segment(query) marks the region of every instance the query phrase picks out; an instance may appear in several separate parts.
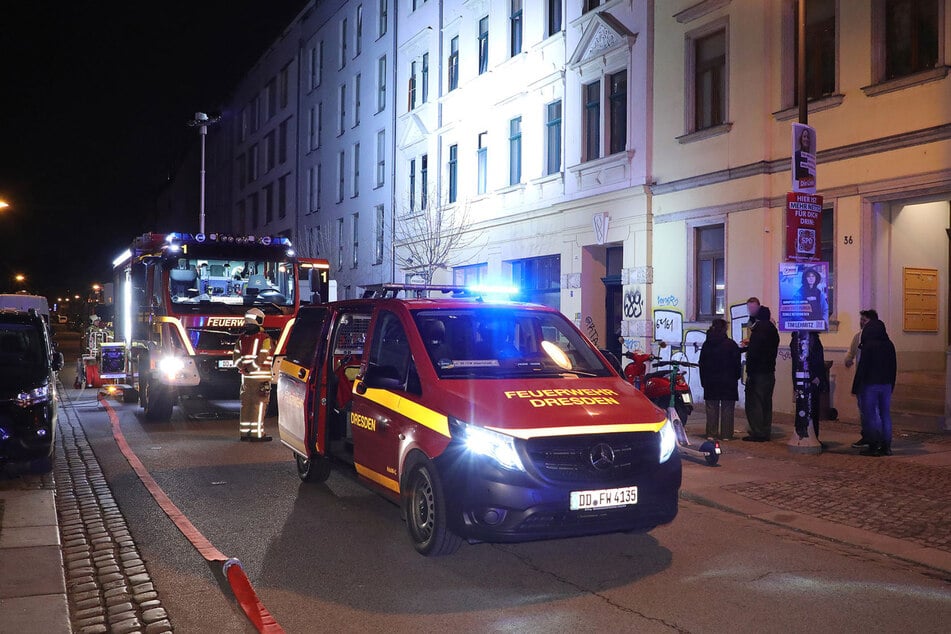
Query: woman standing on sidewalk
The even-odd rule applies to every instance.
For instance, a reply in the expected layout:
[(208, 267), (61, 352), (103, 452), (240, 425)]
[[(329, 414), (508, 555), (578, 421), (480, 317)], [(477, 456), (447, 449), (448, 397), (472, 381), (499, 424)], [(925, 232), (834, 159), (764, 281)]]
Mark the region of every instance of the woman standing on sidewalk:
[(869, 448), (859, 453), (868, 456), (891, 455), (892, 425), (890, 410), (891, 396), (896, 381), (897, 363), (895, 348), (888, 336), (884, 323), (877, 319), (872, 319), (862, 329), (859, 360), (853, 383), (853, 392), (859, 395), (862, 409), (862, 416), (868, 426), (869, 435)]
[(715, 318), (707, 332), (705, 341), (701, 349), (699, 360), (701, 384), (704, 390), (704, 398), (706, 410), (706, 437), (727, 440), (733, 439), (735, 403), (738, 399), (738, 384), (741, 374), (741, 361), (739, 345), (727, 336), (727, 322), (720, 318)]

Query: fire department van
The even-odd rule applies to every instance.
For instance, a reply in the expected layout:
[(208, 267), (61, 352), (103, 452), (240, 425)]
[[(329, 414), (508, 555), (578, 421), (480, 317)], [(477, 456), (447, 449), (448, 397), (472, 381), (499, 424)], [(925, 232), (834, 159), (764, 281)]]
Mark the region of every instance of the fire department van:
[(307, 483), (327, 480), (332, 464), (351, 465), (362, 482), (400, 505), (416, 550), (425, 555), (450, 554), (464, 541), (507, 542), (613, 532), (642, 532), (672, 521), (677, 514), (681, 471), (674, 430), (663, 412), (619, 376), (574, 324), (554, 309), (538, 305), (491, 301), (479, 296), (425, 297), (437, 287), (383, 286), (375, 296), (301, 308), (289, 338), (278, 382), (280, 438), (295, 454), (298, 476)]

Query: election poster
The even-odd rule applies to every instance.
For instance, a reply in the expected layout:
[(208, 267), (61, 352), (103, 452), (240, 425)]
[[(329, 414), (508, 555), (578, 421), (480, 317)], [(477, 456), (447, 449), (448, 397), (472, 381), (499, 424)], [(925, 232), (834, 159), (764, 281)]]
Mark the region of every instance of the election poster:
[(827, 295), (828, 283), (828, 262), (784, 262), (779, 264), (779, 331), (824, 331), (828, 330), (829, 310)]

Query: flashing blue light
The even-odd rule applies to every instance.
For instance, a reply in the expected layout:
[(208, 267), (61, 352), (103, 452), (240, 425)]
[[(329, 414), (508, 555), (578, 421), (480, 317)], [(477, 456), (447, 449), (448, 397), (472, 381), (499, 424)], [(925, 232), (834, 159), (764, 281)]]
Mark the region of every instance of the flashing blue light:
[(206, 239), (206, 237), (204, 233), (200, 233), (196, 234), (195, 239), (198, 243), (204, 243)]
[(518, 295), (520, 291), (519, 287), (510, 286), (501, 286), (475, 284), (473, 285), (467, 286), (467, 290), (474, 294), (482, 295), (511, 296)]

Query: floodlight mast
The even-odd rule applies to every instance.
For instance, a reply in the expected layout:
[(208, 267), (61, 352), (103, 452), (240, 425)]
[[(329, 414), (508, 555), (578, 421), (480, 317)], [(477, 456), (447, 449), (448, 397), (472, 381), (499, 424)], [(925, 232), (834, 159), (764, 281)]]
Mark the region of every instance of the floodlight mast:
[(196, 112), (193, 120), (186, 123), (191, 127), (199, 127), (201, 155), (200, 164), (200, 189), (199, 212), (199, 233), (205, 234), (205, 176), (206, 172), (205, 147), (205, 139), (208, 127), (220, 120), (220, 116), (210, 117), (205, 112)]

